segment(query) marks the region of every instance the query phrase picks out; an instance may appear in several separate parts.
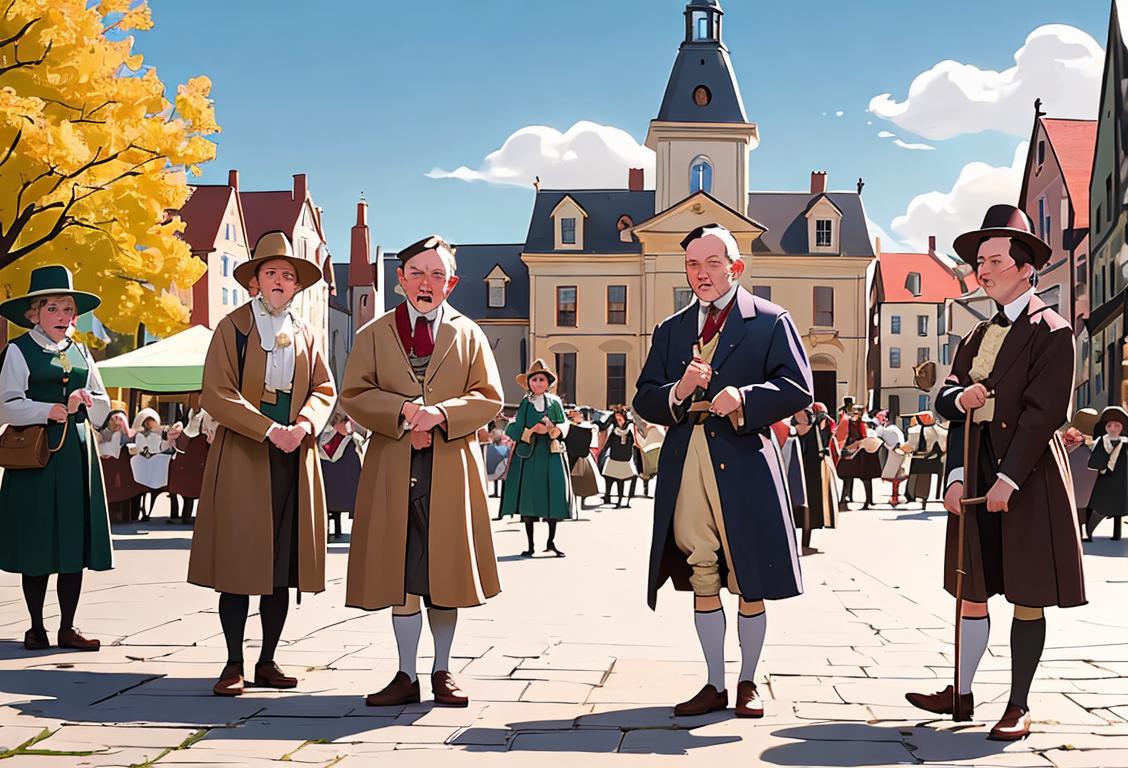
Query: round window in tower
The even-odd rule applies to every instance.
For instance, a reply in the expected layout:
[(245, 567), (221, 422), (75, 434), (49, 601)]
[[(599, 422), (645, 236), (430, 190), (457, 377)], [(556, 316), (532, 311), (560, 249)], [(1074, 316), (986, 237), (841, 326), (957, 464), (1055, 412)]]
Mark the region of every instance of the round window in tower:
[(711, 91), (704, 85), (698, 85), (693, 92), (693, 99), (695, 104), (700, 107), (706, 107), (711, 101)]

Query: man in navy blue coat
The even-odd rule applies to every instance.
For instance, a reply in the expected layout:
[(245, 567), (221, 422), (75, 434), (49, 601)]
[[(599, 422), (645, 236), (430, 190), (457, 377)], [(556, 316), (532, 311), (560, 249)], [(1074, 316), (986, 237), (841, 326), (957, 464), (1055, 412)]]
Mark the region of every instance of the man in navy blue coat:
[(695, 592), (695, 623), (707, 665), (708, 682), (696, 696), (674, 707), (676, 715), (695, 715), (728, 708), (724, 675), (725, 616), (720, 597), (722, 587), (740, 596), (738, 626), (742, 657), (736, 704), (737, 717), (763, 717), (763, 706), (753, 678), (767, 631), (763, 600), (793, 597), (803, 592), (795, 534), (782, 458), (771, 435), (770, 425), (813, 405), (810, 365), (793, 322), (785, 310), (742, 289), (737, 281), (745, 268), (733, 235), (721, 225), (708, 225), (694, 230), (683, 241), (687, 280), (698, 301), (657, 325), (632, 405), (644, 420), (668, 427), (656, 492), (647, 602), (654, 608), (660, 585), (672, 578), (676, 589)]

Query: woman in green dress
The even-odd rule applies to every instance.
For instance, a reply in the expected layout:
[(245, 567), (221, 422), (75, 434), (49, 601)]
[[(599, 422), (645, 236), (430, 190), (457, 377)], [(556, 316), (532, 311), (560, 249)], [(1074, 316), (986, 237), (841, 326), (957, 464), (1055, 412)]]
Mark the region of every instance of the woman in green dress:
[(27, 650), (41, 650), (51, 647), (42, 618), (49, 574), (57, 574), (57, 590), (61, 616), (57, 639), (59, 647), (96, 652), (100, 641), (83, 637), (73, 624), (85, 569), (108, 570), (113, 564), (105, 491), (92, 424), (104, 424), (112, 407), (89, 350), (72, 338), (76, 317), (97, 308), (101, 300), (92, 294), (75, 291), (69, 269), (54, 265), (34, 269), (27, 294), (0, 303), (0, 315), (30, 331), (10, 342), (4, 350), (0, 370), (0, 423), (13, 426), (45, 425), (50, 455), (43, 469), (6, 469), (0, 487), (0, 570), (22, 574), (23, 591), (32, 624), (23, 641)]
[(534, 523), (539, 520), (547, 521), (549, 530), (546, 552), (552, 552), (559, 558), (565, 554), (554, 545), (557, 520), (571, 518), (572, 496), (566, 451), (562, 438), (567, 427), (562, 401), (547, 391), (556, 380), (555, 374), (538, 358), (527, 372), (516, 377), (517, 383), (528, 391), (518, 408), (515, 419), (506, 430), (506, 434), (515, 443), (502, 495), (501, 516), (520, 514), (525, 526), (528, 546), (521, 556), (532, 557), (534, 552)]

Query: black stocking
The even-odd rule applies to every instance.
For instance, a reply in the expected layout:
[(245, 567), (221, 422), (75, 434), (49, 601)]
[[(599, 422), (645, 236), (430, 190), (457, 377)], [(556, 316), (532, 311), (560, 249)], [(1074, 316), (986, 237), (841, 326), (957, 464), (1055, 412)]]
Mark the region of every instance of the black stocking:
[(554, 519), (547, 520), (548, 530), (548, 538), (547, 547), (551, 550), (554, 546), (554, 542), (557, 523), (558, 521)]
[(81, 591), (83, 575), (82, 570), (74, 573), (61, 574), (57, 575), (57, 594), (60, 606), (60, 631), (73, 628), (74, 618)]
[(48, 575), (34, 576), (22, 575), (22, 584), (25, 601), (31, 621), (33, 630), (44, 631), (43, 616), (43, 609), (48, 583)]
[(275, 587), (272, 595), (260, 597), (260, 616), (263, 634), (262, 646), (258, 663), (262, 664), (274, 661), (274, 656), (288, 612), (289, 599), (288, 594), (288, 587)]
[(245, 595), (240, 595), (228, 593), (221, 593), (219, 601), (219, 615), (228, 650), (228, 664), (241, 664), (243, 660), (243, 647), (245, 628), (249, 607), (249, 597)]
[(529, 552), (534, 552), (534, 521), (531, 519), (525, 519), (525, 529), (528, 543), (527, 550)]

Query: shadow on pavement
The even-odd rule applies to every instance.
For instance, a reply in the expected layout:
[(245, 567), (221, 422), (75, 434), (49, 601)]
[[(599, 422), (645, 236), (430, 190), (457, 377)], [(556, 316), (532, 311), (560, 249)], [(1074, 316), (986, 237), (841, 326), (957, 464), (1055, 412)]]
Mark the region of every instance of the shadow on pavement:
[(828, 768), (860, 768), (898, 764), (940, 763), (970, 761), (1001, 754), (1007, 743), (987, 741), (982, 730), (947, 729), (943, 730), (906, 726), (883, 727), (860, 723), (821, 723), (778, 730), (771, 734), (776, 738), (796, 740), (792, 743), (770, 747), (760, 754), (760, 760), (766, 763), (783, 766), (824, 766)]
[(1124, 538), (1119, 541), (1113, 541), (1107, 537), (1112, 526), (1107, 526), (1105, 530), (1098, 528), (1096, 537), (1091, 541), (1083, 542), (1083, 550), (1085, 555), (1101, 557), (1112, 557), (1123, 558), (1128, 557), (1128, 538)]

